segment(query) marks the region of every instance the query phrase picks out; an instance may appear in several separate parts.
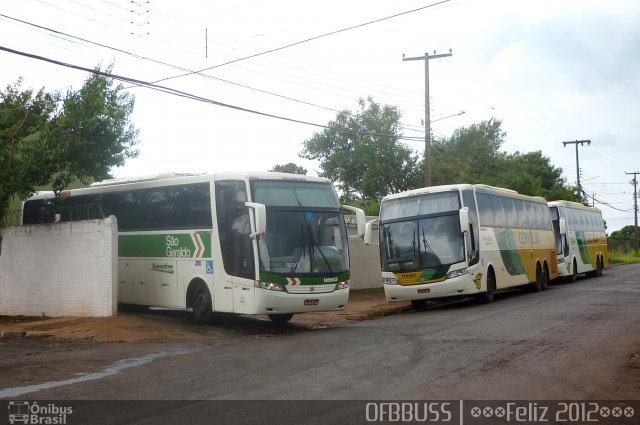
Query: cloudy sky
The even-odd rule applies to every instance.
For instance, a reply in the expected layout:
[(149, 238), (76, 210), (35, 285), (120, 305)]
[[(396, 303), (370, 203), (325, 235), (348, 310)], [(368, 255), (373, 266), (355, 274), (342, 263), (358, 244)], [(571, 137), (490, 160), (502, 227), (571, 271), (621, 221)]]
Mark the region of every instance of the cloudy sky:
[[(507, 136), (503, 149), (508, 152), (541, 150), (555, 165), (562, 168), (569, 183), (576, 183), (575, 146), (563, 147), (562, 141), (591, 140), (591, 144), (579, 148), (582, 187), (595, 196), (596, 205), (602, 209), (611, 231), (633, 223), (633, 187), (626, 172), (640, 171), (640, 77), (640, 3), (635, 0), (598, 1), (558, 0), (406, 0), (400, 1), (360, 0), (315, 2), (239, 0), (232, 1), (164, 0), (5, 0), (0, 7), (0, 46), (88, 68), (113, 64), (115, 74), (159, 84), (222, 103), (313, 124), (325, 125), (342, 109), (356, 110), (358, 99), (372, 96), (376, 101), (400, 107), (405, 136), (422, 137), (424, 110), (424, 62), (403, 62), (401, 58), (453, 51), (453, 56), (430, 60), (431, 113), (433, 133), (447, 138), (455, 129), (495, 117), (501, 120)], [(293, 161), (317, 175), (318, 164), (298, 157), (303, 142), (321, 128), (183, 98), (140, 87), (130, 87), (137, 100), (132, 120), (140, 131), (140, 156), (113, 172), (118, 177), (173, 171), (205, 172), (266, 169)], [(24, 77), (23, 87), (63, 91), (80, 88), (87, 73), (0, 50), (0, 82), (4, 86)], [(424, 142), (410, 140), (405, 143), (421, 153)], [(207, 68), (203, 73), (171, 78)]]

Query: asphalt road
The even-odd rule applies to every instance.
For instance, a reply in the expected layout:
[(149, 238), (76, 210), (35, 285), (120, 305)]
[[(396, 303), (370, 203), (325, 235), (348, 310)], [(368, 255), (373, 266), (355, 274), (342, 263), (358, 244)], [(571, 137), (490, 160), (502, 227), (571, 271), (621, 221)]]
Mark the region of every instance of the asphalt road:
[[(420, 312), (410, 311), (380, 319), (313, 330), (288, 326), (277, 328), (248, 319), (238, 319), (228, 337), (208, 342), (137, 344), (70, 344), (47, 341), (0, 341), (0, 398), (62, 400), (233, 400), (382, 400), (513, 399), (640, 400), (640, 265), (610, 267), (602, 277), (581, 279), (574, 283), (559, 283), (540, 293), (522, 293), (518, 291), (497, 296), (493, 304), (482, 304), (472, 301), (452, 303)], [(38, 359), (47, 354), (47, 362), (30, 362), (29, 352)], [(54, 344), (45, 349), (40, 344)]]

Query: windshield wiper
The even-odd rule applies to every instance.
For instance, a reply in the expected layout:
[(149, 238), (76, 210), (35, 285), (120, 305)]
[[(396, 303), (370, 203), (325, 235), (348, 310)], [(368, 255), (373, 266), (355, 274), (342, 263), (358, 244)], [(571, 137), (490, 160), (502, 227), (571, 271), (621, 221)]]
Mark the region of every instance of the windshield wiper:
[[(312, 252), (318, 251), (323, 259), (328, 268), (330, 273), (334, 273), (329, 262), (325, 255), (315, 241), (313, 234), (310, 228), (309, 229), (309, 225), (307, 222), (307, 229), (311, 246), (313, 248)], [(315, 256), (311, 256), (312, 267), (315, 260)]]

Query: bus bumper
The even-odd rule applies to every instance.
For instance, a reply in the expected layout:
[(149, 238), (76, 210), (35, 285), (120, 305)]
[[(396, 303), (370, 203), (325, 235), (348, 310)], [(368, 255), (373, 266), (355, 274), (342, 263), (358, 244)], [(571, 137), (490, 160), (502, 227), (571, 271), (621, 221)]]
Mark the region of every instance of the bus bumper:
[(449, 279), (441, 282), (425, 284), (406, 285), (392, 284), (383, 284), (387, 302), (408, 301), (413, 300), (442, 298), (471, 295), (481, 292), (477, 289), (471, 276), (468, 274), (460, 278)]
[(572, 271), (570, 271), (570, 264), (572, 263), (565, 261), (558, 263), (558, 277), (565, 277), (570, 276), (572, 275)]
[(260, 289), (257, 290), (255, 302), (255, 314), (266, 314), (299, 313), (338, 310), (344, 310), (347, 304), (349, 295), (349, 288), (334, 291), (329, 293), (312, 293), (298, 294)]

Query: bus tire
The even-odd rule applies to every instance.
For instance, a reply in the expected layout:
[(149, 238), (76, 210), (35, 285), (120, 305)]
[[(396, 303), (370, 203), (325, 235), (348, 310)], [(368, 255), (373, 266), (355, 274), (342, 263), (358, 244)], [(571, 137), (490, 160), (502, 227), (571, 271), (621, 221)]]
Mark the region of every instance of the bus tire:
[(549, 282), (549, 271), (547, 263), (545, 261), (544, 265), (543, 272), (542, 290), (546, 290), (548, 288)]
[(424, 299), (420, 299), (416, 300), (411, 300), (411, 303), (414, 309), (418, 311), (423, 311), (427, 309), (428, 305), (428, 300)]
[(494, 301), (494, 292), (496, 288), (496, 280), (495, 275), (493, 269), (489, 269), (487, 273), (486, 288), (486, 292), (480, 294), (480, 301), (484, 303), (490, 303)]
[(291, 320), (293, 316), (292, 312), (287, 314), (269, 314), (268, 316), (271, 321), (275, 323), (285, 323)]
[(598, 257), (597, 262), (597, 271), (596, 269), (597, 276), (602, 276), (604, 267), (604, 262), (603, 257), (602, 255)]
[(212, 300), (210, 292), (207, 286), (203, 283), (198, 283), (193, 291), (190, 304), (192, 308), (193, 319), (200, 324), (206, 324), (210, 322), (213, 316), (212, 305)]
[(530, 286), (533, 292), (539, 292), (543, 290), (544, 273), (539, 263), (538, 263), (536, 267), (536, 277), (535, 282), (533, 282)]
[(566, 279), (570, 282), (573, 283), (577, 281), (577, 263), (575, 259), (574, 258), (572, 265), (572, 274)]

